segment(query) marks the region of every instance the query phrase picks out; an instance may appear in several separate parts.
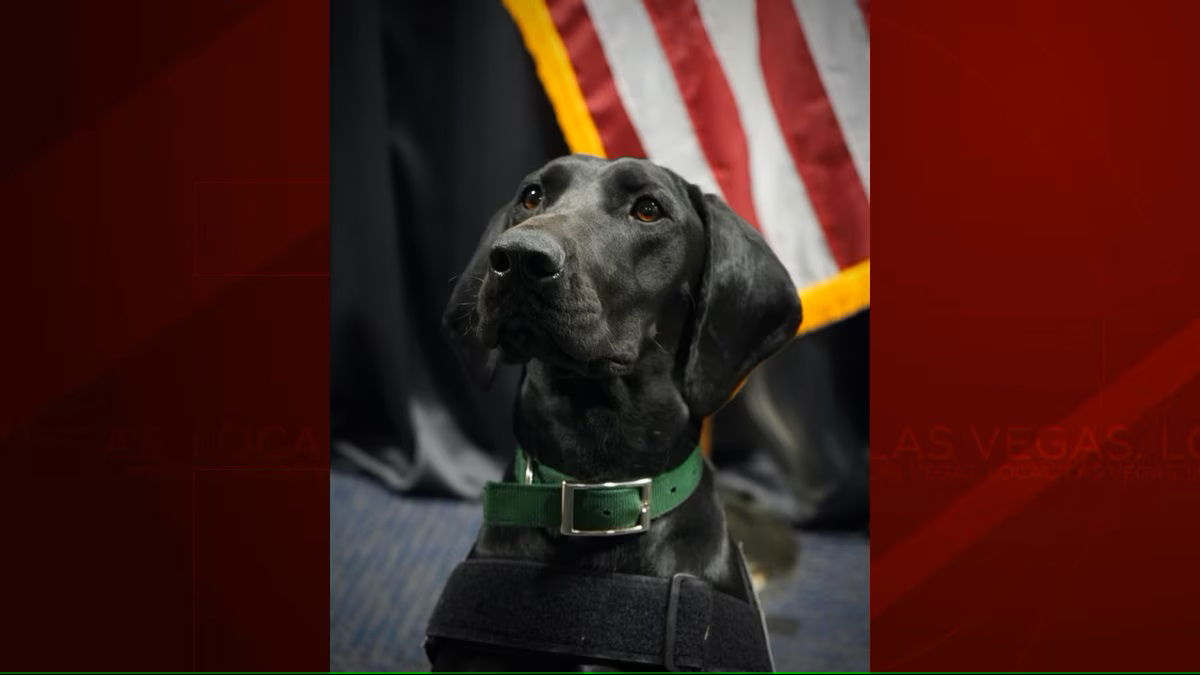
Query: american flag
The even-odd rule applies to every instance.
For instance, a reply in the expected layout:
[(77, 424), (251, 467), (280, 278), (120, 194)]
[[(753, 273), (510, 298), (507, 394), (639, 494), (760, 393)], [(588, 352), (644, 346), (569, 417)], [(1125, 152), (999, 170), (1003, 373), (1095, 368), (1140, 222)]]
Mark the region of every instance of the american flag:
[(869, 201), (870, 151), (869, 116), (869, 7), (866, 0), (505, 0), (532, 56), (570, 150), (605, 157), (644, 157), (667, 167), (725, 200), (764, 235), (795, 281), (806, 309), (803, 330), (811, 330), (869, 306)]

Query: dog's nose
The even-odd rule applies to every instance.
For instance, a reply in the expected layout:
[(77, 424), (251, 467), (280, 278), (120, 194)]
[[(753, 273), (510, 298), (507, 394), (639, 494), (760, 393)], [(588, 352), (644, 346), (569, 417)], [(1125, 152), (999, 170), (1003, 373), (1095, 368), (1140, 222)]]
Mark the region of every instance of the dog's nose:
[(542, 282), (558, 278), (563, 269), (566, 256), (562, 247), (551, 235), (535, 230), (514, 229), (503, 234), (496, 241), (489, 254), (489, 262), (491, 273), (498, 277), (506, 277), (515, 270), (522, 278), (535, 282)]

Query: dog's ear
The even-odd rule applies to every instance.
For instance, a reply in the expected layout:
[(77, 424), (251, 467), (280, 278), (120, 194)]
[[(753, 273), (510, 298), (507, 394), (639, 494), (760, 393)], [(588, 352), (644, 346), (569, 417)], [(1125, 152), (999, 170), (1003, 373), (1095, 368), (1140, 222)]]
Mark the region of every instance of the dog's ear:
[(483, 336), (480, 331), (480, 318), (478, 312), (478, 295), (484, 279), (488, 273), (488, 256), (494, 240), (503, 231), (507, 221), (508, 207), (504, 205), (491, 218), (472, 257), (464, 270), (458, 278), (442, 319), (443, 328), (450, 339), (461, 362), (475, 382), (486, 388), (491, 387), (499, 357), (498, 350), (485, 344)]
[(684, 377), (684, 395), (695, 416), (709, 415), (722, 407), (753, 368), (783, 347), (796, 333), (803, 315), (796, 289), (787, 271), (759, 233), (717, 196), (703, 194), (699, 188), (688, 185), (688, 195), (703, 224), (706, 241), (706, 252), (700, 292), (693, 315), (692, 334)]

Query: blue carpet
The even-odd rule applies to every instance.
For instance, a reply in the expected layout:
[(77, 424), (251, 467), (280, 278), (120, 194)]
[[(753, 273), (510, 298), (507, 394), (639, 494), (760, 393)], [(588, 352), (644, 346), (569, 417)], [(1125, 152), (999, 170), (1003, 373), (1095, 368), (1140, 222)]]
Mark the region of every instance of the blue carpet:
[[(442, 586), (456, 564), (467, 555), (481, 520), (478, 503), (399, 497), (368, 478), (334, 471), (331, 480), (331, 599), (330, 626), (331, 670), (428, 670), (422, 647), (424, 629)], [(793, 578), (767, 590), (763, 600), (778, 670), (867, 670), (869, 666), (868, 592), (869, 552), (867, 539), (861, 535), (799, 532), (800, 564)]]

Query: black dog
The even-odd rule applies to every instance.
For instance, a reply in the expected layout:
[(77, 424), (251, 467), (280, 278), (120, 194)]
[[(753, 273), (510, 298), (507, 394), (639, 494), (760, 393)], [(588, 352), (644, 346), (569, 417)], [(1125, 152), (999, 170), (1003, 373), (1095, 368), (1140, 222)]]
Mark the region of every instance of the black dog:
[[(802, 312), (788, 273), (758, 233), (721, 201), (649, 161), (575, 155), (554, 160), (525, 179), (514, 198), (494, 215), (472, 260), (458, 282), (444, 318), (448, 329), (477, 365), (490, 370), (499, 357), (526, 365), (515, 414), (516, 435), (530, 467), (547, 467), (589, 484), (643, 479), (682, 465), (696, 450), (703, 419), (721, 407), (752, 368), (781, 348), (796, 332)], [(698, 484), (687, 499), (653, 521), (644, 532), (603, 537), (571, 536), (556, 528), (484, 524), (468, 561), (529, 561), (539, 589), (558, 572), (595, 574), (596, 593), (610, 593), (606, 579), (651, 578), (675, 593), (681, 582), (712, 588), (722, 603), (731, 598), (757, 608), (737, 546), (731, 543), (708, 463), (697, 462)], [(430, 630), (430, 653), (436, 670), (570, 669), (585, 663), (627, 668), (674, 667), (670, 635), (664, 661), (605, 647), (606, 636), (583, 627), (570, 645), (524, 632), (562, 629), (589, 609), (563, 606), (579, 599), (530, 596), (507, 582), (486, 583), (475, 585), (487, 591), (468, 612), (440, 606)], [(489, 602), (510, 603), (507, 625), (479, 638), (470, 630), (455, 632), (453, 616), (491, 612)], [(702, 655), (689, 667), (719, 668), (711, 653), (706, 661)], [(737, 639), (710, 635), (706, 626), (697, 640)], [(612, 608), (613, 598), (583, 598)], [(761, 624), (736, 634), (761, 636)], [(511, 466), (505, 481), (522, 482)], [(545, 611), (545, 622), (527, 614)]]

